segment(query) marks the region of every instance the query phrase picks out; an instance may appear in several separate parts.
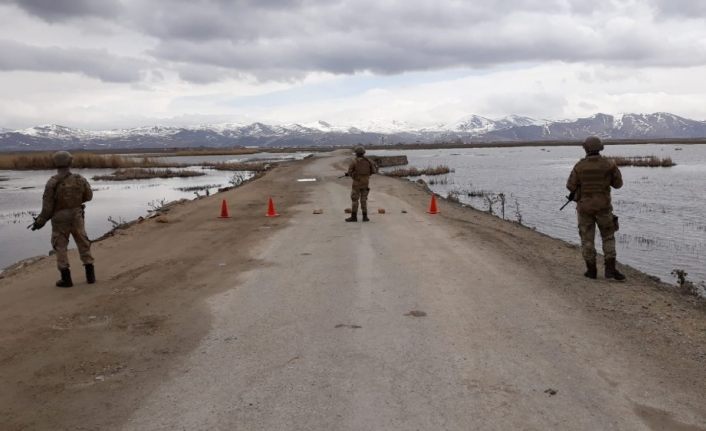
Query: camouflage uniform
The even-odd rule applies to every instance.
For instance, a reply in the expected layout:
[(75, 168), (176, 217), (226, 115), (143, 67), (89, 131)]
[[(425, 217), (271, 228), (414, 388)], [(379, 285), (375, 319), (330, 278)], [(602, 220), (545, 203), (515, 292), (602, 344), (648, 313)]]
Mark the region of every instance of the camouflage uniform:
[[(576, 194), (579, 234), (580, 234), (583, 257), (589, 269), (586, 275), (591, 278), (595, 278), (596, 253), (595, 244), (595, 228), (597, 224), (601, 235), (604, 255), (606, 262), (607, 273), (613, 273), (610, 267), (614, 267), (616, 257), (615, 234), (616, 228), (611, 201), (611, 187), (617, 189), (621, 188), (623, 184), (621, 173), (616, 164), (612, 161), (603, 157), (596, 151), (590, 151), (586, 157), (578, 162), (574, 167), (567, 182), (566, 186), (569, 191)], [(589, 275), (592, 271), (593, 275)]]
[(83, 203), (92, 200), (92, 191), (88, 182), (85, 178), (78, 174), (71, 173), (67, 168), (63, 168), (47, 182), (44, 193), (42, 210), (37, 219), (37, 223), (40, 227), (45, 224), (47, 220), (51, 220), (52, 229), (51, 244), (56, 253), (58, 270), (69, 268), (67, 249), (69, 242), (69, 236), (72, 235), (78, 248), (82, 264), (93, 264), (94, 260), (90, 252), (90, 241), (86, 233), (84, 224)]
[(351, 196), (352, 204), (352, 215), (354, 219), (357, 215), (359, 200), (364, 219), (367, 219), (367, 198), (370, 190), (369, 185), (369, 181), (370, 175), (377, 173), (377, 168), (376, 164), (364, 155), (361, 154), (356, 156), (356, 159), (351, 162), (347, 174), (353, 179)]
[(42, 211), (31, 226), (33, 231), (41, 229), (49, 219), (52, 223), (52, 233), (51, 242), (57, 256), (57, 265), (61, 275), (61, 279), (55, 283), (57, 287), (67, 288), (73, 286), (69, 264), (67, 250), (70, 235), (72, 235), (78, 247), (81, 259), (84, 264), (87, 282), (91, 284), (96, 282), (93, 256), (90, 252), (90, 242), (85, 231), (84, 222), (84, 208), (83, 203), (92, 200), (92, 191), (87, 180), (80, 175), (71, 173), (69, 169), (73, 158), (69, 152), (59, 151), (52, 156), (54, 164), (58, 169), (58, 174), (54, 176), (47, 182), (43, 197)]

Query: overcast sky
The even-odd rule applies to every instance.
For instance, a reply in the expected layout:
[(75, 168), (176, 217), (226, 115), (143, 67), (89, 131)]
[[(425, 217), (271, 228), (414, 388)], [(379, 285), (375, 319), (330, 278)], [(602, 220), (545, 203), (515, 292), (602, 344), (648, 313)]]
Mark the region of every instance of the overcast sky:
[(323, 120), (338, 124), (402, 121), (421, 126), (451, 122), (471, 113), (495, 118), (515, 114), (551, 119), (575, 118), (601, 112), (607, 113), (664, 111), (706, 121), (706, 0), (488, 0), (484, 1), (358, 0), (0, 0), (0, 127), (16, 129), (49, 122), (95, 130), (156, 124), (175, 125), (229, 122), (305, 123)]

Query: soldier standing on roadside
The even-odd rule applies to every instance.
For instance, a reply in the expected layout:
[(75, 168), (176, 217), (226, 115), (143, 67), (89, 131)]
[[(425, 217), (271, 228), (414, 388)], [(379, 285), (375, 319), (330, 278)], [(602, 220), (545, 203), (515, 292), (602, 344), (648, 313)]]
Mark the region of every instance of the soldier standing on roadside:
[(86, 233), (84, 223), (84, 202), (92, 200), (92, 191), (88, 182), (83, 176), (69, 172), (73, 157), (69, 153), (63, 150), (53, 154), (53, 161), (58, 173), (50, 178), (45, 187), (41, 212), (31, 227), (32, 231), (40, 229), (50, 220), (52, 225), (51, 245), (56, 252), (58, 268), (61, 274), (61, 279), (55, 283), (57, 287), (67, 288), (73, 286), (69, 265), (67, 249), (69, 242), (69, 236), (72, 235), (79, 251), (80, 256), (85, 268), (86, 279), (89, 284), (95, 283), (94, 260), (90, 252), (90, 241)]
[(618, 230), (617, 217), (614, 216), (611, 201), (611, 187), (618, 189), (622, 187), (623, 182), (620, 170), (614, 162), (599, 155), (604, 146), (598, 137), (592, 136), (584, 140), (583, 147), (586, 152), (586, 157), (578, 162), (574, 167), (567, 182), (567, 188), (577, 202), (578, 224), (583, 257), (586, 263), (587, 270), (584, 274), (587, 278), (597, 279), (595, 239), (595, 227), (598, 226), (602, 240), (605, 263), (605, 278), (624, 281), (626, 277), (616, 269), (616, 250), (614, 233)]
[(362, 211), (362, 222), (369, 222), (367, 207), (367, 198), (370, 190), (369, 185), (369, 179), (371, 175), (378, 172), (376, 164), (368, 158), (364, 156), (365, 152), (363, 147), (359, 146), (354, 149), (356, 155), (356, 159), (352, 161), (346, 174), (353, 179), (351, 196), (352, 202), (352, 215), (344, 221), (349, 222), (357, 222), (357, 213), (359, 200)]

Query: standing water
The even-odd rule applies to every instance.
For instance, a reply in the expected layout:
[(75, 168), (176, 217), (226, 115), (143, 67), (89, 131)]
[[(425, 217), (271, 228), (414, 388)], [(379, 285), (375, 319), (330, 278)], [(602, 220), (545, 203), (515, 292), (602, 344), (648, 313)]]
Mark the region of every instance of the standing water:
[[(211, 194), (223, 187), (230, 185), (234, 175), (247, 179), (253, 176), (253, 172), (241, 172), (221, 171), (195, 166), (183, 169), (202, 171), (205, 175), (196, 177), (118, 181), (104, 181), (92, 180), (93, 176), (110, 174), (113, 169), (72, 169), (88, 179), (94, 192), (93, 200), (87, 203), (86, 214), (86, 228), (89, 238), (96, 239), (113, 228), (115, 223), (126, 222), (148, 214), (148, 210), (174, 200), (195, 198), (195, 192), (205, 194), (207, 189)], [(30, 171), (0, 171), (0, 270), (20, 260), (37, 255), (45, 255), (51, 250), (50, 241), (51, 226), (49, 222), (42, 230), (32, 232), (25, 228), (32, 223), (32, 216), (37, 214), (41, 208), (42, 194), (47, 180), (55, 174), (56, 170)], [(273, 162), (306, 157), (310, 153), (289, 153), (283, 154), (259, 153), (241, 156), (198, 156), (170, 158), (170, 162), (193, 164), (209, 162), (235, 162), (268, 160)], [(72, 239), (70, 247), (76, 248)]]
[[(616, 233), (618, 260), (668, 281), (674, 281), (671, 270), (684, 269), (692, 281), (706, 281), (706, 153), (706, 145), (638, 145), (607, 146), (603, 154), (607, 156), (646, 156), (671, 157), (677, 165), (669, 168), (637, 167), (621, 167), (624, 187), (613, 191), (614, 212), (620, 217), (620, 231)], [(411, 165), (420, 168), (441, 165), (448, 165), (454, 171), (446, 176), (425, 178), (434, 192), (446, 196), (450, 193), (456, 193), (461, 201), (482, 210), (488, 210), (489, 204), (482, 192), (505, 193), (505, 219), (516, 220), (520, 215), (522, 223), (548, 235), (576, 244), (579, 240), (574, 203), (570, 203), (563, 211), (558, 211), (566, 200), (567, 190), (564, 186), (573, 166), (585, 154), (580, 146), (561, 147), (528, 147), (383, 151), (373, 151), (377, 155), (406, 154)], [(493, 204), (493, 213), (500, 215), (500, 202)], [(600, 236), (597, 232), (597, 248), (600, 252)]]

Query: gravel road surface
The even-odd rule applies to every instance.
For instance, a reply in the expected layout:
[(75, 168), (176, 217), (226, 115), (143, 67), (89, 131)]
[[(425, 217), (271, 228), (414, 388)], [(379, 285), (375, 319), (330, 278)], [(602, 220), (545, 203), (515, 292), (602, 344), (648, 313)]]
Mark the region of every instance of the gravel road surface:
[[(0, 328), (1, 429), (254, 430), (706, 430), (706, 309), (703, 303), (679, 294), (627, 267), (628, 283), (584, 280), (579, 249), (526, 228), (443, 200), (439, 216), (426, 214), (430, 194), (420, 185), (376, 175), (371, 182), (371, 223), (344, 223), (344, 208), (350, 205), (350, 178), (338, 179), (348, 154), (339, 152), (284, 166), (238, 189), (173, 208), (160, 222), (149, 220), (95, 245), (99, 283), (63, 291), (51, 287), (56, 272), (52, 259), (43, 259), (0, 280)], [(282, 217), (264, 218), (267, 196), (273, 196)], [(216, 219), (221, 198), (228, 198), (233, 219)], [(317, 178), (316, 182), (297, 182), (298, 178)]]

